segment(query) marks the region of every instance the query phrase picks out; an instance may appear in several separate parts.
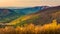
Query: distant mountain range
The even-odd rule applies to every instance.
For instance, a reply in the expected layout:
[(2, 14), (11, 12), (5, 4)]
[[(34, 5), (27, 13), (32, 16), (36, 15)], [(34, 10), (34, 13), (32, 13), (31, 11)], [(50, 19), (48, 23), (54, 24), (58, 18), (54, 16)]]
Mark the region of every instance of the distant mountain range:
[(48, 8), (48, 6), (39, 6), (35, 7), (30, 7), (19, 9), (13, 9), (16, 13), (25, 14), (29, 14), (37, 12), (40, 10), (42, 10)]
[(0, 8), (0, 23), (9, 23), (9, 22), (18, 18), (21, 16), (22, 16), (34, 13), (39, 12), (37, 11), (42, 10), (48, 8), (48, 6), (38, 6), (36, 7), (32, 7), (22, 8), (18, 9), (20, 8), (15, 9), (11, 8), (13, 9), (9, 9), (5, 8), (7, 9), (3, 8)]

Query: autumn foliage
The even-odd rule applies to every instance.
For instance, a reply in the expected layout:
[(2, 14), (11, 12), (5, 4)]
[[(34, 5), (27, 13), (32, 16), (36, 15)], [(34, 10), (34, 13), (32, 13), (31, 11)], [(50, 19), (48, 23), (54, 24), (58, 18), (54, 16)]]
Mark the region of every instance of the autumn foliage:
[(56, 20), (52, 20), (54, 21), (52, 23), (43, 25), (43, 26), (31, 24), (27, 25), (28, 24), (24, 25), (24, 27), (17, 26), (16, 28), (9, 26), (8, 28), (7, 26), (4, 28), (0, 28), (0, 34), (60, 34), (60, 24), (57, 24)]

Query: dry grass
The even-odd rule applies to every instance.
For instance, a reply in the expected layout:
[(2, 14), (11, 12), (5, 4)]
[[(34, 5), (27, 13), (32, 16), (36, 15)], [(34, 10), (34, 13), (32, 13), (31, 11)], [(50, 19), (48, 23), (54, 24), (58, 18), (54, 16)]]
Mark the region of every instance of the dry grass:
[(53, 23), (49, 24), (46, 24), (42, 26), (37, 25), (36, 27), (34, 24), (26, 25), (23, 27), (17, 26), (16, 28), (10, 27), (0, 28), (0, 34), (60, 34), (60, 24), (57, 25), (57, 24), (56, 20), (53, 20)]

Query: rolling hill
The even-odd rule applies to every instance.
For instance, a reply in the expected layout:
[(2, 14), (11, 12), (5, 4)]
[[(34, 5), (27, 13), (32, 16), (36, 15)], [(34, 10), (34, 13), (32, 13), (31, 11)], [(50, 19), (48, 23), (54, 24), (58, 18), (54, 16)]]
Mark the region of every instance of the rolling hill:
[(21, 8), (15, 8), (17, 9), (13, 8), (9, 9), (10, 8), (0, 8), (0, 23), (8, 23), (16, 19), (21, 17), (22, 16), (26, 15), (37, 12), (38, 10), (42, 10), (46, 8), (48, 6), (38, 6), (40, 7), (36, 6), (38, 7), (33, 7)]
[(36, 25), (41, 25), (45, 24), (52, 23), (52, 20), (55, 19), (56, 19), (59, 24), (60, 22), (60, 6), (55, 6), (57, 7), (51, 7), (40, 11), (40, 9), (38, 12), (27, 15), (23, 17), (22, 18), (19, 24), (21, 25), (22, 24), (28, 24), (32, 23)]

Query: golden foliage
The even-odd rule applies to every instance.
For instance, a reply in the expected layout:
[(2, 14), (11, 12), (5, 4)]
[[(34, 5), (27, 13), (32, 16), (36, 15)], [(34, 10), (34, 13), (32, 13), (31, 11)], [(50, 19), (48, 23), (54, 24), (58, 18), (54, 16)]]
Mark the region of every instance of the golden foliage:
[(43, 25), (43, 26), (31, 24), (29, 24), (23, 27), (17, 26), (16, 28), (10, 27), (0, 28), (0, 34), (60, 34), (60, 25), (59, 23), (58, 25), (56, 20), (53, 20), (52, 23)]

